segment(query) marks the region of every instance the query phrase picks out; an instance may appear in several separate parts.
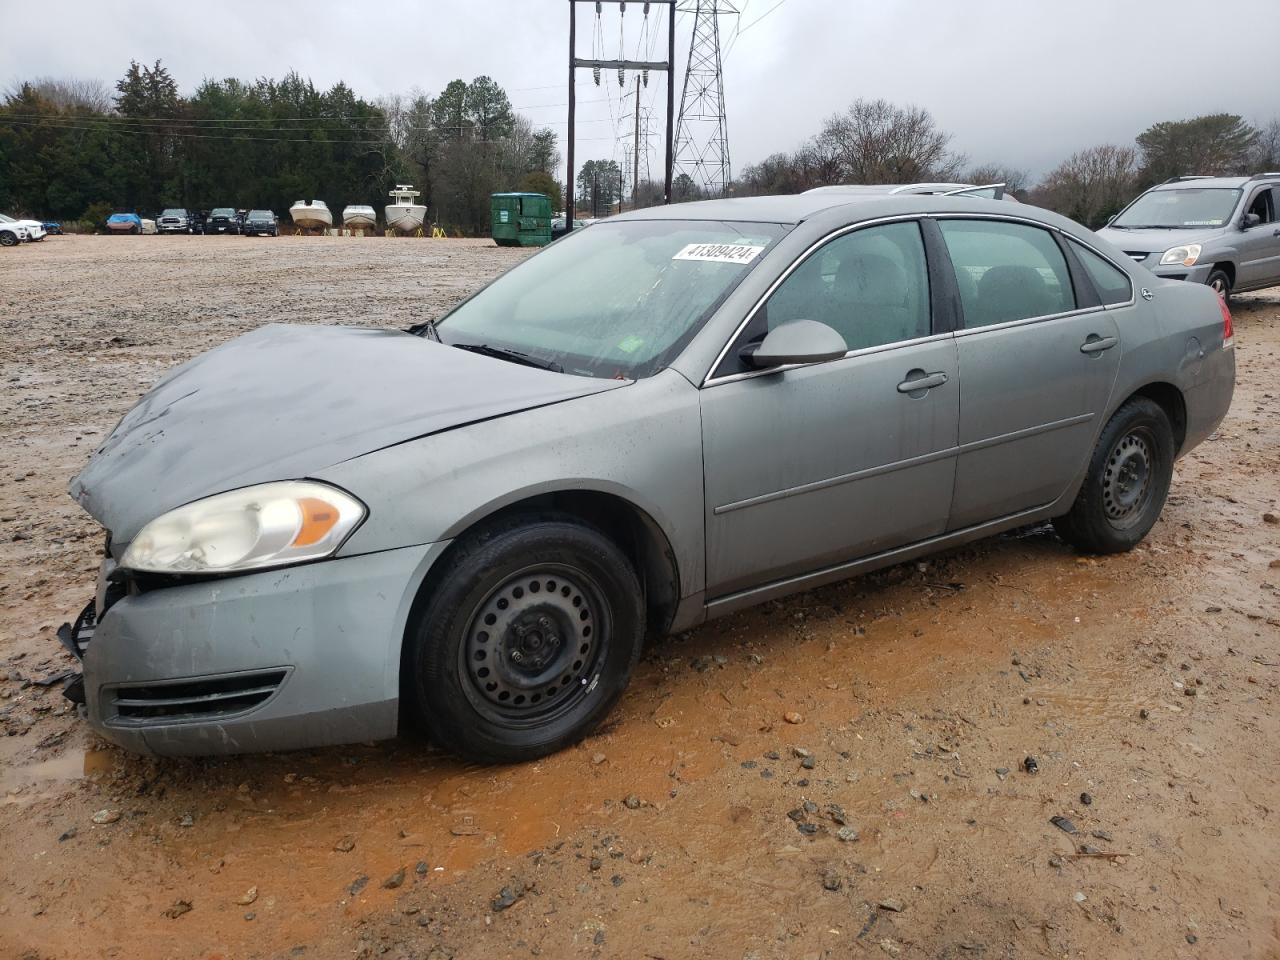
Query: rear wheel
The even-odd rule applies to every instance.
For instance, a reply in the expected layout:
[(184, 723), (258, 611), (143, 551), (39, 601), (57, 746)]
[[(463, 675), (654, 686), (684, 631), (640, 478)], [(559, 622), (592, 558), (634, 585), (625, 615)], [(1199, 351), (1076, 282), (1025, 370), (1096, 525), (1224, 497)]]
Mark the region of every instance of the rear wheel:
[(141, 233), (141, 227), (135, 225), (130, 228), (130, 234), (137, 235)]
[(638, 578), (624, 554), (600, 532), (565, 516), (528, 517), (476, 534), (456, 546), (445, 576), (418, 605), (406, 641), (406, 684), (420, 720), (440, 745), (472, 761), (517, 762), (541, 757), (580, 740), (603, 719), (625, 688), (640, 652), (644, 629), (644, 606)]
[(1096, 553), (1126, 552), (1143, 539), (1159, 517), (1168, 493), (1175, 454), (1173, 433), (1168, 417), (1159, 405), (1146, 397), (1135, 397), (1126, 402), (1106, 425), (1094, 451), (1085, 481), (1069, 513), (1054, 520), (1055, 529), (1063, 539), (1080, 549)]
[(1214, 269), (1209, 276), (1206, 282), (1216, 293), (1225, 300), (1230, 300), (1231, 296), (1231, 281), (1229, 276), (1224, 270), (1218, 269)]

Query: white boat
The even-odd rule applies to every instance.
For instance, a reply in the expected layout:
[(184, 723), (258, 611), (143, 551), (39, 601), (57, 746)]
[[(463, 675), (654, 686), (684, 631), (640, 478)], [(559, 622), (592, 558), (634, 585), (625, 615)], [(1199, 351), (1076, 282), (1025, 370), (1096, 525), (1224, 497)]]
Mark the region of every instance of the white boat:
[(307, 201), (300, 200), (290, 207), (290, 213), (294, 224), (304, 229), (325, 229), (331, 227), (333, 223), (332, 213), (324, 202), (319, 200)]
[(343, 227), (361, 229), (371, 229), (376, 227), (376, 212), (370, 205), (347, 205), (342, 212)]
[(420, 191), (414, 190), (412, 185), (397, 184), (396, 188), (388, 194), (394, 202), (385, 207), (385, 218), (388, 227), (404, 234), (412, 233), (421, 228), (426, 217), (428, 207), (414, 202), (420, 195)]

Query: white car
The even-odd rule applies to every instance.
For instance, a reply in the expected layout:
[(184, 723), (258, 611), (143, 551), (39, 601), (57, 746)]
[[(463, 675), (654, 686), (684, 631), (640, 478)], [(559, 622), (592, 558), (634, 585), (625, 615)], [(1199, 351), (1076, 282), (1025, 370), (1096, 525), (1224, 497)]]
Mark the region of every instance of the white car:
[(4, 214), (0, 214), (0, 223), (22, 226), (26, 233), (26, 241), (39, 241), (45, 239), (46, 231), (41, 221), (27, 219), (23, 220), (17, 220)]
[(28, 240), (27, 229), (17, 222), (7, 222), (0, 219), (0, 246), (15, 246)]

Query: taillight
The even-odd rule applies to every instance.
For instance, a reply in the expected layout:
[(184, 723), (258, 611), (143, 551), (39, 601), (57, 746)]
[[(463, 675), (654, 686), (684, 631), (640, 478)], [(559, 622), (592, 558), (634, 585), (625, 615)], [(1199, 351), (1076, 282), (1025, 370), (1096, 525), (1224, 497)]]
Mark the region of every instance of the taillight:
[(1223, 319), (1223, 348), (1228, 349), (1234, 347), (1233, 328), (1233, 320), (1226, 299), (1220, 296), (1219, 301)]

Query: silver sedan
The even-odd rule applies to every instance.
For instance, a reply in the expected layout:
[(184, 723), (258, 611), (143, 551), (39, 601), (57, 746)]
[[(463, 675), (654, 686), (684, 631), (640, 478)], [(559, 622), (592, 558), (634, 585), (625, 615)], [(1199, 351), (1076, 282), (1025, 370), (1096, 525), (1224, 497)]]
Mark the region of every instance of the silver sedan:
[(478, 761), (523, 761), (567, 746), (594, 729), (623, 692), (646, 637), (687, 629), (714, 616), (1048, 518), (1063, 538), (1086, 552), (1126, 551), (1147, 535), (1164, 505), (1175, 460), (1209, 436), (1227, 411), (1235, 384), (1230, 312), (1208, 287), (1161, 280), (1073, 222), (1028, 206), (964, 197), (831, 193), (667, 206), (612, 218), (546, 247), (438, 320), (408, 331), (271, 325), (219, 347), (171, 372), (127, 414), (71, 485), (71, 493), (108, 531), (97, 596), (62, 638), (83, 660), (86, 717), (105, 736), (135, 750), (167, 754), (229, 753), (389, 738), (412, 715), (445, 747)]

